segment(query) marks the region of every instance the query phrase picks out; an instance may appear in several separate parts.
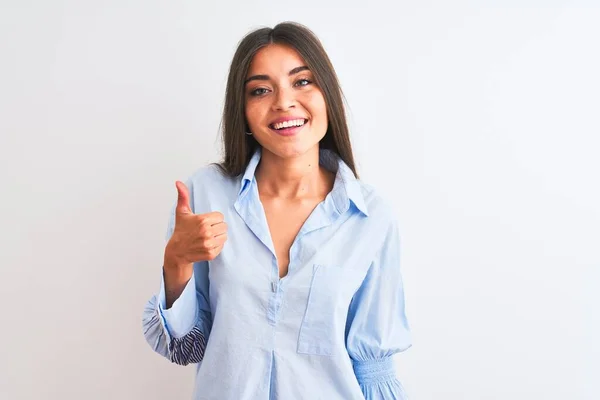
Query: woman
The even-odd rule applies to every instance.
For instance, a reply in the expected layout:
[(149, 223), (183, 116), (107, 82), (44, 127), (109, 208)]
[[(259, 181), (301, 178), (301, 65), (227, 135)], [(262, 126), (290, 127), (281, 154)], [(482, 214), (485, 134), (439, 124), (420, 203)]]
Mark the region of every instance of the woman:
[(242, 39), (234, 56), (228, 78), (223, 119), (224, 162), (198, 170), (186, 183), (176, 182), (178, 199), (170, 219), (160, 292), (147, 303), (143, 321), (145, 337), (154, 350), (177, 364), (198, 363), (194, 399), (218, 400), (321, 399), (405, 399), (405, 395), (395, 373), (392, 355), (410, 347), (409, 328), (405, 317), (403, 288), (399, 266), (399, 232), (391, 208), (369, 187), (357, 179), (340, 87), (331, 63), (318, 39), (305, 27), (292, 23), (282, 23), (273, 28), (258, 29)]

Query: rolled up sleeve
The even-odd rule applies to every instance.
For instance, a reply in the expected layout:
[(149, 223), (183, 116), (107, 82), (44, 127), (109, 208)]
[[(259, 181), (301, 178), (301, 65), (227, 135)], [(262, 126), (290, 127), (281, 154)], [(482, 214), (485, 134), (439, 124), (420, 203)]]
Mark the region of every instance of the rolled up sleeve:
[[(152, 296), (145, 306), (142, 319), (144, 337), (154, 351), (173, 362), (181, 365), (185, 365), (202, 361), (211, 329), (212, 317), (209, 301), (209, 290), (208, 261), (194, 263), (192, 276), (179, 297), (170, 308), (166, 309), (166, 299), (164, 277), (157, 295)], [(168, 241), (174, 231), (175, 215), (175, 206), (173, 206), (170, 215), (166, 238)], [(191, 190), (191, 183), (187, 183)]]

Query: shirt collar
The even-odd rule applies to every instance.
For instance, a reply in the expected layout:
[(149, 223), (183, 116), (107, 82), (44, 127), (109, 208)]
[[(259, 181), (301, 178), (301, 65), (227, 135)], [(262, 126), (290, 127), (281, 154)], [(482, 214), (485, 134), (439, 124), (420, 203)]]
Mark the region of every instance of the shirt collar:
[[(341, 214), (347, 211), (350, 206), (350, 202), (354, 204), (356, 208), (366, 216), (368, 216), (368, 211), (359, 180), (355, 177), (353, 172), (341, 158), (333, 151), (326, 149), (320, 149), (319, 162), (323, 167), (336, 174), (333, 188), (331, 194), (333, 200), (337, 211)], [(244, 197), (255, 180), (255, 172), (261, 158), (261, 148), (259, 147), (252, 156), (246, 168), (240, 183), (240, 189), (238, 193), (238, 198)]]

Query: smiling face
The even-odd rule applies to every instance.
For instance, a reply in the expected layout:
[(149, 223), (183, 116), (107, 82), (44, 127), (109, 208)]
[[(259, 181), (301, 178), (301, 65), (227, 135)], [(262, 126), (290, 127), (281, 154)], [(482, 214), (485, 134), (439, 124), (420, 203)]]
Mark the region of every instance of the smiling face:
[(315, 82), (313, 75), (300, 55), (293, 48), (279, 44), (270, 44), (257, 52), (254, 56), (247, 73), (245, 87), (245, 116), (251, 132), (264, 150), (280, 158), (297, 157), (311, 151), (318, 151), (318, 143), (325, 135), (328, 125), (326, 103), (322, 92)]

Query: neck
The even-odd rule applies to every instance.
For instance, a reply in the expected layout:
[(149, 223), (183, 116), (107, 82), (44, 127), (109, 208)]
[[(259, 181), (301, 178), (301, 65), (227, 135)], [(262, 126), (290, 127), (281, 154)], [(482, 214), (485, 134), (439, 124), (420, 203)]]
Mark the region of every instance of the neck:
[(260, 162), (255, 174), (261, 196), (274, 197), (289, 199), (298, 199), (316, 197), (321, 197), (331, 189), (333, 174), (319, 165), (319, 149), (317, 148), (297, 157), (287, 158), (281, 158), (263, 148)]

